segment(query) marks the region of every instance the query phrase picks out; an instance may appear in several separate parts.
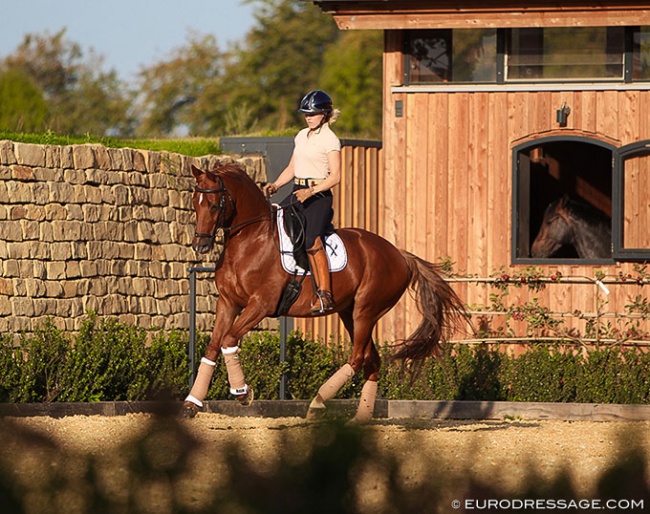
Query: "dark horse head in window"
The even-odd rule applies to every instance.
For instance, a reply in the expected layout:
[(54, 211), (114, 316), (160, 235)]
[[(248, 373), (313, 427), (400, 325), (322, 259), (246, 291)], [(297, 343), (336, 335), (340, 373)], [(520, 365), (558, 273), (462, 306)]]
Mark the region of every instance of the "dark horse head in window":
[(611, 257), (611, 246), (612, 242), (611, 229), (611, 219), (599, 210), (564, 196), (550, 204), (546, 209), (540, 230), (531, 246), (531, 257), (536, 258), (547, 258), (552, 257), (564, 246), (573, 246), (580, 259), (588, 259), (607, 258)]

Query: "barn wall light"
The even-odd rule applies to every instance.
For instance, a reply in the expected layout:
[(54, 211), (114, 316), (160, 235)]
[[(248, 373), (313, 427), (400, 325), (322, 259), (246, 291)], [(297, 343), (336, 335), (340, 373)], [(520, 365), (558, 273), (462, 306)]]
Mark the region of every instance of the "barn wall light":
[(570, 107), (565, 103), (562, 107), (556, 111), (556, 120), (558, 124), (562, 127), (567, 127), (567, 122), (568, 116), (571, 111)]

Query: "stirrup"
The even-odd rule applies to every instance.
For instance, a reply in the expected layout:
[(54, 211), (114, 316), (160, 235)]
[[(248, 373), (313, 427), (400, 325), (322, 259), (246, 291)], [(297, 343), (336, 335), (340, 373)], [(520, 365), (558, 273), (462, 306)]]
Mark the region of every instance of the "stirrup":
[(332, 295), (330, 291), (320, 290), (316, 291), (312, 300), (311, 311), (312, 314), (321, 314), (330, 311), (334, 309), (335, 305)]

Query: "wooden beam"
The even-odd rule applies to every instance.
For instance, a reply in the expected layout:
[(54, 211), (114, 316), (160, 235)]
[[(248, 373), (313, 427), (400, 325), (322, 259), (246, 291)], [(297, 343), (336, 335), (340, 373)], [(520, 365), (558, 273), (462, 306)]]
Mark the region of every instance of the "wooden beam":
[(614, 0), (595, 2), (574, 0), (554, 1), (539, 1), (532, 5), (530, 1), (512, 0), (491, 1), (469, 0), (407, 1), (403, 0), (367, 1), (315, 0), (315, 4), (319, 5), (324, 12), (332, 15), (342, 30), (374, 29), (477, 28), (615, 26), (650, 25), (650, 7), (647, 2)]

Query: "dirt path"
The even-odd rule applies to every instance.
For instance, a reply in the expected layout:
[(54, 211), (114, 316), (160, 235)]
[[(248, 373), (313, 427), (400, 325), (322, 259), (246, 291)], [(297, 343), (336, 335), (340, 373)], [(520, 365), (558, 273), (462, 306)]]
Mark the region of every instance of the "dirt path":
[[(115, 417), (7, 418), (0, 420), (2, 441), (0, 487), (9, 482), (15, 498), (26, 512), (96, 512), (93, 503), (110, 501), (115, 509), (131, 505), (129, 512), (176, 512), (182, 508), (194, 512), (215, 512), (214, 505), (233, 505), (231, 512), (274, 512), (244, 507), (262, 490), (264, 500), (289, 505), (310, 494), (341, 502), (336, 494), (346, 495), (349, 512), (415, 512), (409, 505), (421, 512), (452, 512), (451, 501), (481, 498), (548, 498), (565, 497), (590, 500), (611, 496), (618, 500), (643, 498), (650, 486), (650, 422), (464, 421), (377, 421), (362, 429), (310, 423), (298, 418), (231, 418), (214, 414), (201, 414), (192, 420), (159, 419), (149, 415), (139, 414)], [(430, 510), (424, 510), (421, 502), (429, 502)], [(609, 470), (624, 463), (614, 474)], [(55, 495), (49, 487), (59, 487)], [(625, 512), (643, 512), (629, 508)], [(287, 507), (286, 512), (300, 512)]]

